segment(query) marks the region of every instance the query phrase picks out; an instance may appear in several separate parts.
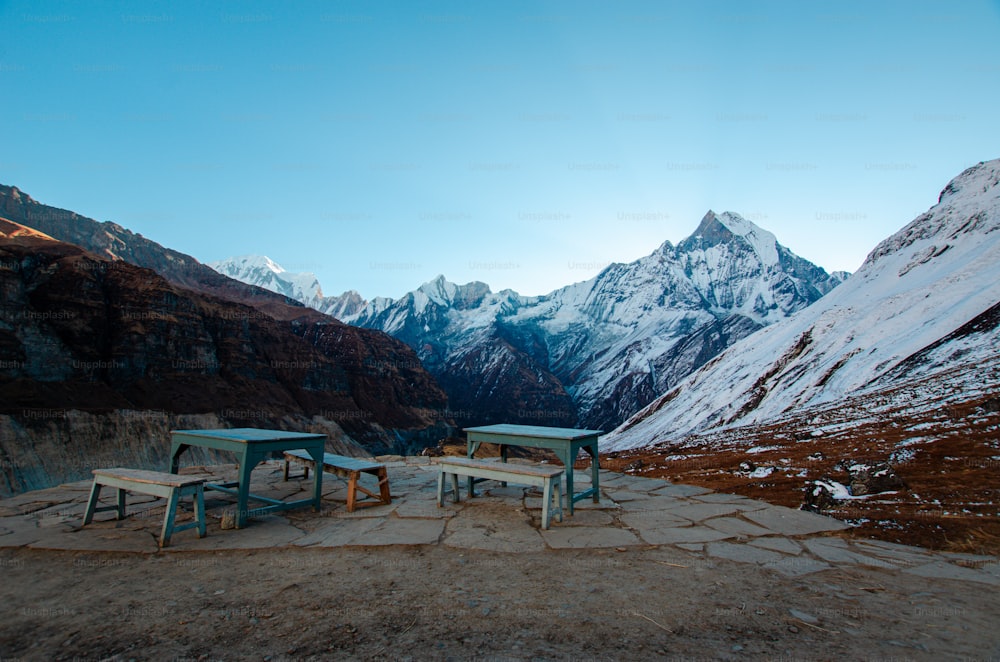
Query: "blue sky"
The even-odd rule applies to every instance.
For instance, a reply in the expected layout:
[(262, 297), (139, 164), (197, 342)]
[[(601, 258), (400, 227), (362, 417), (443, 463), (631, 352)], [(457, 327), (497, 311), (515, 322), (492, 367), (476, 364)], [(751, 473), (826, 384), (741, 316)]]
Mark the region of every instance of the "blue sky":
[(110, 220), (206, 262), (240, 254), (265, 254), (292, 271), (313, 271), (329, 295), (353, 288), (365, 296), (399, 296), (441, 273), (456, 283), (478, 280), (533, 296), (590, 277), (611, 262), (628, 262), (689, 235), (707, 210), (737, 212), (776, 234), (782, 244), (829, 270), (855, 270), (874, 245), (932, 205), (946, 181), (977, 161), (1000, 157), (1000, 2), (973, 0), (958, 3), (892, 2), (436, 2), (156, 3), (0, 2), (1, 179), (45, 203)]

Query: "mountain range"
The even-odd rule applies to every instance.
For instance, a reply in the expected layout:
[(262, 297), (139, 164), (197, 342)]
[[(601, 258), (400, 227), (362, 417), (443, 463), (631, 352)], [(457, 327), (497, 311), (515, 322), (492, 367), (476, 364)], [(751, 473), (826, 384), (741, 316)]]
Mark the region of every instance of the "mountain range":
[(209, 265), (225, 275), (286, 294), (353, 325), (381, 330), (409, 344), (448, 394), (452, 414), (459, 425), (505, 422), (612, 429), (732, 343), (813, 303), (848, 277), (845, 273), (831, 274), (790, 252), (770, 233), (737, 214), (708, 212), (693, 234), (676, 245), (666, 242), (650, 255), (629, 264), (612, 264), (593, 278), (538, 297), (526, 297), (509, 290), (493, 293), (485, 283), (453, 284), (441, 276), (398, 299), (377, 298), (366, 302), (355, 292), (325, 298), (312, 274), (288, 274), (267, 257), (244, 256)]

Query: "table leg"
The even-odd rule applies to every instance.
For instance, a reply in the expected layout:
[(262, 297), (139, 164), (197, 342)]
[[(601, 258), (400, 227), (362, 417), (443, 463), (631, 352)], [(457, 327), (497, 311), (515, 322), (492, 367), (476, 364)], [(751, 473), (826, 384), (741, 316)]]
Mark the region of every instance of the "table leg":
[[(501, 462), (506, 463), (508, 462), (508, 446), (504, 444), (500, 444), (499, 449), (501, 460)], [(501, 487), (507, 487), (507, 481), (501, 481)]]
[(254, 458), (249, 457), (249, 453), (245, 451), (239, 453), (238, 483), (237, 507), (236, 520), (235, 524), (237, 529), (243, 528), (248, 517), (248, 500), (250, 489), (250, 479), (251, 473), (255, 465)]
[(594, 491), (592, 497), (594, 503), (599, 503), (599, 467), (598, 450), (596, 445), (589, 445), (584, 447), (591, 456), (591, 486)]
[(559, 459), (564, 463), (566, 480), (565, 497), (567, 504), (568, 515), (573, 517), (574, 511), (574, 493), (575, 495), (574, 484), (573, 465), (575, 458), (575, 451), (572, 447), (558, 451)]
[[(475, 453), (479, 448), (482, 442), (476, 441), (467, 441), (467, 456), (469, 459), (473, 459)], [(474, 494), (474, 477), (470, 476), (467, 479), (469, 497), (471, 498)], [(459, 480), (456, 473), (455, 477), (455, 481)]]
[[(310, 455), (315, 463), (314, 476), (314, 500), (313, 509), (318, 512), (321, 511), (322, 503), (322, 492), (323, 464), (325, 448), (309, 449)], [(285, 464), (286, 478), (287, 474), (288, 462), (286, 459)]]
[(180, 457), (189, 447), (189, 445), (172, 441), (171, 448), (171, 456), (170, 473), (176, 474), (179, 473), (179, 461)]

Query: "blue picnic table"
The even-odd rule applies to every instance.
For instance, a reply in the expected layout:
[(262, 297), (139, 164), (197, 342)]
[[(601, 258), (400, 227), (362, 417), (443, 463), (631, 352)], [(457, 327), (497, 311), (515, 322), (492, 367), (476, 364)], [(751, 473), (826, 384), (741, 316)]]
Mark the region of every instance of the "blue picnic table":
[(237, 495), (236, 528), (242, 528), (250, 514), (248, 503), (250, 499), (268, 504), (252, 510), (254, 515), (312, 505), (318, 512), (321, 508), (323, 471), (315, 471), (312, 498), (292, 501), (284, 501), (250, 493), (251, 474), (254, 467), (275, 453), (291, 450), (306, 450), (318, 466), (322, 466), (326, 439), (325, 434), (307, 433), (251, 428), (236, 428), (211, 430), (171, 430), (170, 473), (178, 473), (180, 456), (191, 446), (233, 452), (238, 457), (238, 477), (236, 481), (225, 483), (206, 483), (205, 488)]
[[(568, 514), (573, 515), (573, 503), (590, 496), (595, 504), (599, 502), (599, 479), (598, 436), (604, 432), (597, 430), (564, 428), (510, 424), (496, 424), (485, 426), (465, 428), (467, 436), (467, 456), (472, 459), (482, 443), (494, 443), (499, 445), (502, 462), (506, 462), (508, 446), (517, 446), (552, 450), (566, 468), (566, 487), (564, 493), (566, 497)], [(574, 490), (573, 465), (581, 448), (591, 456), (591, 487), (577, 494)], [(474, 480), (470, 477), (470, 491)]]

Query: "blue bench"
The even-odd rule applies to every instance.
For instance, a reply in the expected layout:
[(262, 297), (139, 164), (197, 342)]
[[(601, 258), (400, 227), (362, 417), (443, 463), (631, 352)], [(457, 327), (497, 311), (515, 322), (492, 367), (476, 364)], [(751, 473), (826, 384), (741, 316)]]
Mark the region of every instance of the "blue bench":
[[(95, 512), (115, 510), (117, 514), (116, 519), (121, 520), (126, 517), (125, 491), (137, 492), (167, 499), (165, 517), (159, 540), (160, 548), (168, 546), (173, 533), (193, 528), (197, 528), (199, 538), (206, 536), (206, 521), (203, 491), (206, 479), (169, 473), (121, 468), (93, 469), (94, 479), (84, 519), (83, 525), (91, 524)], [(195, 521), (181, 525), (175, 525), (176, 512), (181, 497), (189, 495), (193, 498), (195, 513)], [(117, 488), (116, 504), (112, 506), (98, 507), (99, 496), (104, 486)]]
[[(514, 464), (491, 461), (446, 457), (439, 461), (440, 472), (438, 478), (437, 503), (440, 508), (443, 504), (446, 476), (450, 476), (455, 503), (460, 500), (458, 476), (479, 478), (532, 486), (543, 487), (542, 517), (542, 529), (548, 529), (551, 514), (558, 515), (558, 521), (562, 522), (562, 507), (561, 502), (563, 467)], [(474, 497), (473, 480), (469, 480), (469, 498)]]

